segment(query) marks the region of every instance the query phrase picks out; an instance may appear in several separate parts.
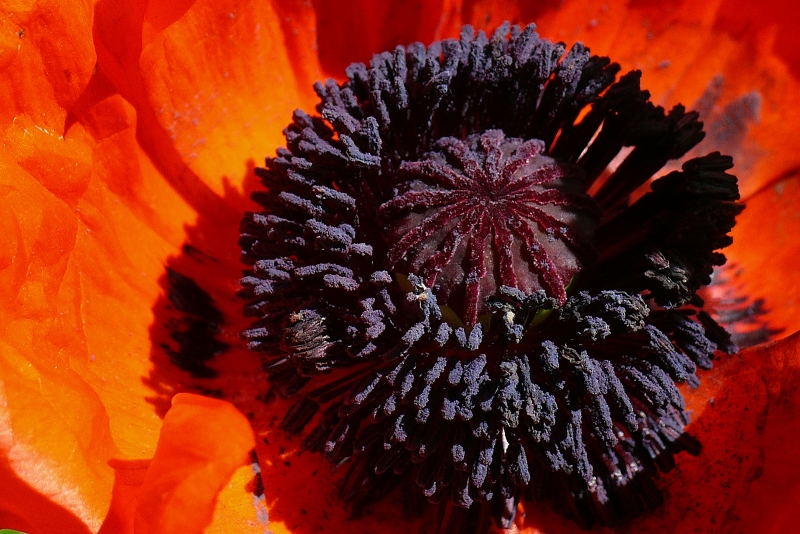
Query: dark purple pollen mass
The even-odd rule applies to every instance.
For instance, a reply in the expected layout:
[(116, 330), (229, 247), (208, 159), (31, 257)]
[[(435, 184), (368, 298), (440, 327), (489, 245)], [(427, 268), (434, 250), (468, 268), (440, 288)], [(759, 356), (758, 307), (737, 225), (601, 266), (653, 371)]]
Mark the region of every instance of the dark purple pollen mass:
[(697, 370), (710, 369), (716, 354), (737, 350), (727, 333), (710, 316), (697, 292), (726, 259), (719, 251), (731, 243), (729, 233), (741, 208), (731, 158), (716, 153), (682, 162), (681, 170), (659, 175), (666, 162), (681, 158), (705, 136), (697, 114), (678, 106), (669, 111), (650, 103), (636, 71), (618, 77), (620, 67), (577, 43), (570, 48), (539, 38), (533, 28), (502, 25), (491, 38), (466, 26), (459, 39), (400, 47), (348, 68), (346, 81), (315, 84), (320, 100), (314, 116), (298, 110), (285, 131), (286, 145), (257, 172), (265, 188), (251, 196), (261, 210), (245, 214), (241, 226), (244, 313), (254, 321), (242, 336), (261, 357), (274, 391), (295, 401), (280, 425), (286, 433), (302, 435), (302, 446), (346, 470), (340, 494), (356, 516), (391, 491), (403, 492), (408, 514), (425, 514), (436, 533), (481, 533), (512, 524), (520, 501), (530, 508), (548, 504), (583, 527), (618, 524), (662, 504), (657, 475), (674, 468), (677, 453), (699, 454), (702, 445), (684, 431), (689, 420), (678, 384), (698, 385)]

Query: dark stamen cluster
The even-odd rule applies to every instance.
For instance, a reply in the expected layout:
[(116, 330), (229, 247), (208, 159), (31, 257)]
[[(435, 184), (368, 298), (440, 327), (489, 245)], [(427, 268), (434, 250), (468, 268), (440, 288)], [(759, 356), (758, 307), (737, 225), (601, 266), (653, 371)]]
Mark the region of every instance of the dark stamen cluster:
[(616, 79), (620, 67), (576, 44), (571, 49), (539, 38), (534, 29), (502, 26), (491, 39), (466, 27), (459, 39), (405, 47), (375, 56), (370, 65), (352, 64), (346, 83), (317, 84), (319, 117), (297, 111), (285, 132), (287, 144), (257, 172), (267, 190), (253, 195), (264, 211), (244, 215), (241, 244), (249, 269), (242, 281), (245, 313), (255, 319), (244, 335), (251, 349), (263, 353), (265, 371), (283, 395), (299, 397), (282, 422), (285, 431), (298, 434), (311, 423), (302, 446), (350, 467), (341, 494), (357, 511), (400, 484), (442, 507), (440, 532), (455, 532), (511, 525), (519, 501), (547, 500), (581, 525), (616, 523), (660, 504), (656, 473), (672, 469), (677, 451), (699, 452), (699, 444), (683, 431), (689, 419), (677, 383), (697, 384), (696, 368), (708, 369), (716, 350), (736, 350), (726, 333), (704, 311), (696, 290), (709, 282), (740, 208), (731, 159), (716, 153), (686, 162), (682, 169), (649, 182), (668, 160), (681, 157), (704, 137), (697, 115), (677, 106), (668, 112), (650, 103), (635, 71)]

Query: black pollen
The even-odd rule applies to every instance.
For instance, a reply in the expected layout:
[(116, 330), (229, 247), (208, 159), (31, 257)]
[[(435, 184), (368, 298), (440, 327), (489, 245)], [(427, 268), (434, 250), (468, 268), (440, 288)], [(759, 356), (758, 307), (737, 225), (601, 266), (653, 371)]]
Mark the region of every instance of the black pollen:
[(241, 283), (251, 327), (242, 333), (251, 349), (262, 354), (265, 370), (280, 393), (297, 399), (281, 423), (288, 434), (305, 433), (303, 447), (349, 467), (340, 493), (356, 513), (398, 486), (441, 507), (439, 532), (473, 532), (512, 525), (519, 501), (546, 501), (584, 527), (616, 524), (662, 504), (655, 478), (675, 465), (675, 453), (699, 454), (700, 444), (684, 431), (689, 420), (678, 384), (698, 385), (697, 369), (710, 369), (715, 352), (737, 350), (727, 333), (705, 312), (697, 290), (709, 283), (741, 207), (731, 158), (716, 153), (684, 162), (681, 170), (652, 179), (668, 161), (681, 158), (704, 138), (698, 115), (679, 106), (667, 111), (650, 103), (635, 71), (617, 78), (620, 67), (576, 44), (571, 48), (539, 38), (532, 27), (504, 25), (490, 38), (465, 26), (460, 39), (398, 48), (347, 68), (347, 81), (315, 84), (321, 100), (313, 116), (297, 110), (285, 133), (287, 144), (257, 172), (266, 190), (252, 194), (263, 211), (245, 214), (241, 227), (242, 259), (249, 266)]

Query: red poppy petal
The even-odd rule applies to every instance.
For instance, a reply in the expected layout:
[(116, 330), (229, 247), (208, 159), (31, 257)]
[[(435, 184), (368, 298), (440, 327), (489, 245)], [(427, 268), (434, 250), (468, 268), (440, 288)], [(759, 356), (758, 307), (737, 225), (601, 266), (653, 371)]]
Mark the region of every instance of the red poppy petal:
[(734, 156), (742, 196), (746, 198), (796, 165), (798, 157), (788, 145), (800, 121), (800, 100), (795, 81), (789, 77), (786, 66), (774, 55), (772, 41), (767, 34), (753, 34), (739, 40), (718, 29), (717, 23), (723, 14), (719, 2), (698, 3), (690, 0), (668, 4), (623, 1), (596, 3), (574, 0), (555, 10), (544, 11), (537, 20), (538, 30), (545, 37), (566, 42), (583, 41), (597, 54), (609, 56), (625, 69), (639, 69), (643, 71), (642, 86), (651, 92), (655, 102), (667, 107), (680, 103), (692, 108), (700, 108), (708, 136), (692, 155), (700, 155), (716, 150)]
[(796, 437), (800, 429), (800, 420), (797, 416), (800, 396), (800, 333), (786, 339), (746, 350), (718, 364), (714, 375), (705, 378), (700, 394), (689, 399), (695, 421), (688, 428), (705, 446), (698, 458), (682, 454), (675, 470), (664, 477), (665, 496), (669, 505), (659, 509), (651, 516), (634, 522), (627, 532), (789, 532), (795, 530), (791, 518), (800, 490), (800, 458)]
[(724, 272), (730, 278), (729, 285), (738, 295), (747, 295), (754, 302), (762, 299), (767, 315), (759, 319), (765, 320), (769, 328), (782, 330), (784, 336), (800, 329), (800, 286), (797, 282), (797, 262), (800, 255), (800, 243), (797, 238), (800, 233), (800, 213), (797, 208), (800, 197), (800, 176), (796, 172), (777, 183), (769, 185), (747, 200), (746, 207), (733, 231), (734, 244), (725, 251), (731, 265)]
[(790, 0), (771, 0), (764, 2), (753, 2), (749, 0), (723, 0), (717, 26), (738, 38), (744, 38), (748, 35), (755, 34), (765, 28), (776, 28), (775, 49), (777, 55), (789, 65), (795, 78), (800, 76), (800, 50), (797, 46), (796, 28), (800, 25), (800, 10), (796, 1)]
[[(741, 487), (747, 490), (739, 496), (728, 516), (734, 529), (743, 532), (786, 533), (797, 529), (796, 505), (800, 500), (800, 445), (797, 440), (800, 430), (800, 335), (795, 334), (788, 339), (755, 348), (742, 355), (744, 365), (750, 368), (750, 362), (763, 362), (763, 370), (759, 373), (758, 366), (746, 375), (748, 380), (740, 382), (741, 373), (737, 373), (721, 396), (727, 394), (731, 400), (729, 407), (723, 404), (719, 414), (709, 417), (708, 425), (713, 428), (719, 425), (719, 419), (736, 420), (739, 414), (751, 411), (755, 406), (748, 396), (755, 391), (759, 391), (759, 406), (765, 407), (753, 416), (755, 426), (750, 428), (753, 439), (746, 433), (742, 439), (753, 451), (748, 457), (754, 464), (751, 469), (743, 470), (749, 482)], [(739, 456), (746, 452), (741, 450), (728, 455), (732, 472)], [(730, 442), (723, 437), (718, 440), (729, 446)]]
[(267, 151), (282, 144), (281, 130), (297, 105), (308, 107), (309, 101), (298, 96), (310, 96), (310, 90), (300, 91), (285, 49), (282, 31), (274, 10), (269, 3), (201, 0), (196, 2), (176, 21), (146, 42), (139, 62), (148, 100), (160, 125), (168, 134), (183, 161), (219, 195), (224, 196), (231, 184), (239, 185), (246, 174), (248, 161), (260, 162)]
[(155, 454), (150, 464), (139, 493), (135, 519), (136, 534), (184, 532), (201, 532), (211, 522), (218, 493), (229, 481), (234, 472), (243, 464), (254, 445), (253, 433), (247, 420), (239, 411), (227, 402), (191, 394), (178, 394), (173, 398), (172, 407), (165, 417)]
[[(338, 532), (337, 527), (344, 531), (378, 533), (389, 531), (426, 532), (425, 525), (429, 518), (406, 515), (401, 492), (392, 492), (357, 517), (351, 517), (351, 507), (340, 499), (339, 492), (346, 469), (335, 470), (327, 460), (318, 454), (310, 454), (301, 450), (298, 439), (274, 428), (259, 433), (259, 440), (256, 447), (264, 484), (264, 492), (269, 513), (269, 529), (275, 534), (289, 534), (305, 532)], [(279, 415), (292, 404), (283, 402), (273, 408), (273, 428), (280, 419)]]
[(443, 36), (453, 36), (448, 33), (442, 34), (441, 22), (449, 4), (456, 3), (443, 0), (424, 1), (400, 0), (390, 2), (376, 2), (369, 0), (360, 0), (344, 3), (331, 0), (321, 0), (313, 3), (317, 14), (318, 31), (319, 60), (326, 76), (341, 79), (348, 64), (358, 61), (368, 63), (373, 54), (393, 49), (398, 45), (405, 45), (419, 41), (427, 44)]

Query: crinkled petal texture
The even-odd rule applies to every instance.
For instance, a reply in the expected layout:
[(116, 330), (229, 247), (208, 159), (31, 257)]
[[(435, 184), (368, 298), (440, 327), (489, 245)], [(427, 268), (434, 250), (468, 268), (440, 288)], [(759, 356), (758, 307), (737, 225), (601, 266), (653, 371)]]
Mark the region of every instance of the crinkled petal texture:
[[(735, 0), (698, 2), (450, 0), (372, 2), (183, 0), (175, 2), (18, 0), (0, 9), (0, 428), (0, 526), (31, 532), (200, 532), (210, 520), (206, 532), (264, 532), (265, 514), (250, 486), (254, 468), (243, 463), (253, 443), (248, 421), (228, 403), (178, 395), (163, 420), (153, 398), (187, 389), (190, 376), (179, 370), (153, 375), (159, 317), (156, 303), (165, 296), (164, 268), (192, 244), (214, 258), (188, 267), (227, 316), (221, 332), (234, 348), (215, 368), (221, 374), (215, 385), (243, 409), (253, 416), (272, 531), (307, 532), (336, 528), (348, 517), (335, 496), (335, 477), (320, 460), (295, 452), (298, 444), (271, 430), (284, 408), (254, 400), (266, 385), (247, 365), (237, 337), (238, 222), (255, 165), (282, 143), (281, 131), (296, 106), (311, 110), (315, 99), (310, 83), (326, 76), (340, 77), (349, 61), (368, 61), (370, 54), (417, 40), (427, 42), (455, 35), (463, 22), (490, 29), (506, 19), (524, 24), (535, 19), (544, 37), (567, 41), (583, 40), (593, 51), (644, 71), (643, 83), (661, 104), (685, 103), (703, 111), (710, 137), (703, 150), (733, 153), (748, 209), (736, 228), (724, 289), (754, 305), (741, 311), (785, 335), (800, 329), (800, 292), (794, 259), (800, 252), (799, 157), (793, 148), (800, 125), (797, 83), (786, 70), (800, 71), (791, 23), (798, 11), (784, 0), (759, 3), (754, 17), (745, 16), (754, 4)], [(792, 504), (800, 499), (796, 441), (800, 400), (798, 338), (794, 336), (726, 359), (691, 396), (696, 420), (692, 430), (706, 445), (700, 458), (681, 458), (678, 469), (663, 478), (668, 505), (629, 526), (630, 532), (792, 531)], [(398, 502), (388, 502), (354, 524), (364, 531), (404, 531), (411, 528)], [(522, 529), (567, 532), (576, 529), (545, 510), (529, 509), (517, 519)], [(250, 373), (244, 381), (224, 373)], [(764, 13), (782, 13), (777, 21)]]
[[(96, 68), (97, 58), (92, 40), (94, 5), (88, 3), (40, 2), (10, 6), (3, 16), (0, 124), (3, 141), (0, 151), (0, 281), (0, 448), (2, 452), (2, 497), (0, 501), (0, 524), (30, 532), (97, 532), (109, 511), (116, 476), (108, 460), (152, 458), (163, 422), (147, 399), (154, 393), (143, 381), (151, 365), (150, 325), (153, 321), (153, 303), (163, 291), (158, 282), (167, 258), (177, 253), (185, 238), (184, 226), (196, 220), (196, 210), (178, 195), (137, 141), (137, 111)], [(210, 517), (215, 501), (205, 502)]]

